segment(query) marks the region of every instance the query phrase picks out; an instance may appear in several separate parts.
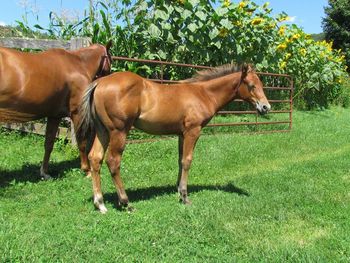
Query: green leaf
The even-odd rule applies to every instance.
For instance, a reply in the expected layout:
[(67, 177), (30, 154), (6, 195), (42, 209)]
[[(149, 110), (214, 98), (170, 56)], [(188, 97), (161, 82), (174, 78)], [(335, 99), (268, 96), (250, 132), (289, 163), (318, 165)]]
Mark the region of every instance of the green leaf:
[(158, 27), (154, 24), (151, 24), (149, 28), (149, 32), (152, 37), (155, 38), (160, 38), (161, 34), (161, 32)]
[(261, 65), (262, 63), (263, 68), (266, 68), (264, 69), (268, 68), (269, 64), (268, 66), (268, 62), (266, 58), (263, 59)]
[(111, 33), (110, 24), (105, 13), (105, 11), (104, 13), (101, 9), (100, 12), (100, 13), (102, 17), (103, 23), (105, 28), (105, 32), (109, 38), (111, 35)]
[(183, 10), (181, 14), (181, 18), (183, 18), (185, 20), (193, 14), (191, 12), (187, 10)]
[(158, 53), (159, 57), (164, 60), (166, 59), (166, 54), (163, 50), (159, 50)]
[(242, 49), (241, 45), (237, 44), (236, 47), (236, 49), (237, 55), (241, 55), (243, 53), (243, 49)]
[(233, 26), (232, 22), (230, 22), (226, 17), (224, 20), (223, 18), (220, 22), (221, 25), (230, 30), (231, 28), (232, 30)]
[(168, 32), (167, 35), (167, 42), (172, 43), (176, 43), (176, 41), (173, 36), (172, 33)]
[(167, 23), (161, 23), (161, 26), (163, 30), (167, 30), (170, 31), (172, 27), (171, 28), (171, 24), (166, 22)]
[(139, 3), (135, 5), (135, 12), (137, 9), (137, 12), (146, 11), (148, 11), (148, 6), (146, 1), (139, 1)]
[(154, 15), (155, 19), (160, 19), (164, 21), (164, 20), (168, 20), (169, 19), (169, 15), (164, 11), (157, 9), (159, 10), (156, 10)]
[(216, 28), (212, 29), (209, 33), (209, 38), (212, 40), (218, 36), (219, 32), (220, 31)]
[(218, 49), (221, 49), (221, 45), (222, 47), (221, 42), (222, 41), (217, 41), (213, 43), (215, 47), (216, 46)]
[(171, 5), (164, 4), (163, 7), (164, 5), (164, 7), (167, 11), (169, 15), (174, 11), (174, 7)]
[(197, 25), (193, 23), (189, 24), (187, 28), (193, 33), (194, 32), (198, 29)]
[(219, 7), (215, 10), (217, 15), (221, 17), (225, 15), (228, 11), (228, 9), (226, 8)]
[(37, 24), (35, 24), (34, 27), (41, 30), (46, 30), (44, 28)]
[(98, 2), (98, 3), (103, 6), (105, 10), (108, 10), (108, 8), (106, 4), (101, 1)]
[(195, 6), (199, 4), (201, 2), (198, 0), (188, 0), (189, 3), (193, 6)]
[(207, 19), (207, 15), (203, 12), (201, 11), (196, 12), (195, 14), (200, 20), (205, 21)]

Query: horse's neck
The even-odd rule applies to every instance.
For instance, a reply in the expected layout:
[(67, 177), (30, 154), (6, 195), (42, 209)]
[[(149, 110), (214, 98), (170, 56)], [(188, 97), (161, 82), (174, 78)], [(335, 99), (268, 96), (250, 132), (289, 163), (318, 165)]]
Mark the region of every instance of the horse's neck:
[(237, 95), (238, 89), (240, 82), (241, 73), (240, 72), (236, 73), (235, 73), (218, 78), (211, 80), (210, 80), (204, 84), (204, 87), (210, 97), (214, 102), (215, 103), (216, 111), (217, 111), (234, 99)]
[(76, 51), (76, 55), (78, 55), (83, 63), (85, 69), (91, 80), (94, 78), (97, 72), (100, 65), (100, 59), (101, 55), (99, 51), (98, 53), (98, 49), (84, 48), (85, 49), (78, 50)]

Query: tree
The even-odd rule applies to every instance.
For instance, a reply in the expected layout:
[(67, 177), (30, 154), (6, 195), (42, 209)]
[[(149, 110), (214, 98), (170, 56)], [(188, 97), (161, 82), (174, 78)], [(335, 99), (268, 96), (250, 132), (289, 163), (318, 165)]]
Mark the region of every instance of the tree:
[(317, 34), (311, 34), (311, 38), (316, 41), (321, 41), (325, 40), (325, 35), (324, 33), (321, 33)]
[(340, 49), (344, 52), (349, 73), (350, 59), (350, 0), (328, 0), (329, 6), (325, 7), (326, 16), (323, 20), (322, 23), (325, 34), (326, 41), (333, 41), (333, 48)]

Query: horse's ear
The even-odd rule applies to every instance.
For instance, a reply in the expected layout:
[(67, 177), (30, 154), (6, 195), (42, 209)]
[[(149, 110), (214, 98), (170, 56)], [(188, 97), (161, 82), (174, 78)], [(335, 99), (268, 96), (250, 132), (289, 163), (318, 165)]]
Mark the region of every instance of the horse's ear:
[(112, 40), (109, 40), (107, 44), (106, 43), (106, 48), (108, 51), (111, 47), (113, 43)]
[(243, 63), (242, 66), (242, 78), (244, 78), (246, 76), (250, 69), (250, 65), (246, 63)]

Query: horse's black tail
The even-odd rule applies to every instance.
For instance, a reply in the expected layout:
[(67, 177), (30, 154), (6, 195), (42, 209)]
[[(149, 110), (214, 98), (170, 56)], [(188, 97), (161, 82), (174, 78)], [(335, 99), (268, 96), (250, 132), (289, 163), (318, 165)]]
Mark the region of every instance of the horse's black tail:
[(95, 133), (94, 126), (95, 112), (93, 102), (94, 92), (97, 86), (97, 82), (92, 82), (88, 87), (83, 96), (83, 98), (79, 108), (79, 114), (78, 112), (79, 120), (76, 129), (76, 135), (78, 139), (78, 140), (82, 140), (85, 138), (90, 139), (86, 137), (91, 135)]

